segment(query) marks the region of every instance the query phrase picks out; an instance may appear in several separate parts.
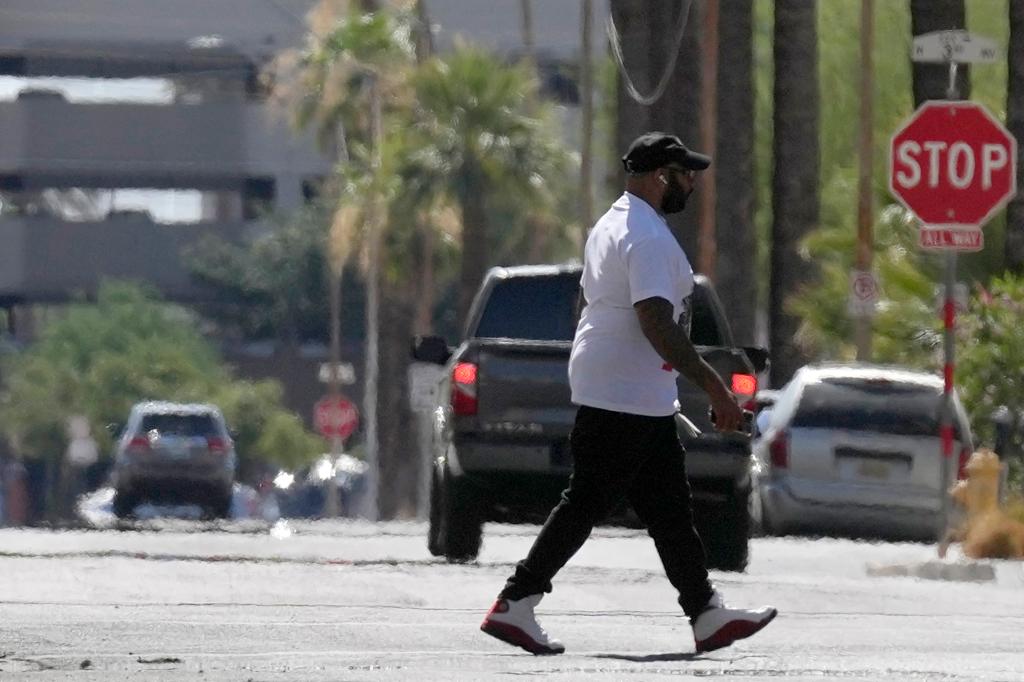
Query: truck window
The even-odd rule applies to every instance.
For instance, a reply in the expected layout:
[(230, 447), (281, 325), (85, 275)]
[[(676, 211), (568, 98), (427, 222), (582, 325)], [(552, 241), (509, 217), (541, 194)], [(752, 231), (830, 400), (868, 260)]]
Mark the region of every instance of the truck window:
[(575, 314), (576, 300), (579, 287), (578, 274), (516, 277), (497, 281), (491, 291), (477, 328), (475, 336), (482, 338), (511, 338), (552, 341), (571, 341), (574, 335), (576, 323)]
[(696, 285), (690, 301), (691, 311), (691, 322), (690, 337), (693, 344), (699, 346), (715, 346), (724, 345), (709, 297), (707, 290), (702, 286)]
[(852, 378), (824, 379), (806, 386), (792, 422), (793, 427), (827, 428), (877, 432), (894, 435), (917, 436), (938, 436), (939, 430), (941, 395), (935, 388), (918, 384), (884, 380)]
[(148, 414), (143, 417), (140, 428), (140, 433), (145, 433), (155, 429), (164, 435), (193, 436), (220, 436), (217, 424), (212, 415), (206, 414), (193, 414), (161, 413), (159, 414)]

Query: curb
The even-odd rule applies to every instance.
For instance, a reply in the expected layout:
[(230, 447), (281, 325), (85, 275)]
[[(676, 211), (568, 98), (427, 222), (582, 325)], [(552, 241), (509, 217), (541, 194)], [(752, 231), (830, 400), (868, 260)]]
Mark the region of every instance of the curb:
[(994, 581), (996, 577), (994, 568), (991, 564), (974, 562), (956, 563), (949, 563), (934, 560), (911, 564), (890, 564), (886, 565), (871, 563), (866, 565), (866, 575), (878, 577), (912, 577), (933, 580), (938, 580), (962, 582), (985, 582)]

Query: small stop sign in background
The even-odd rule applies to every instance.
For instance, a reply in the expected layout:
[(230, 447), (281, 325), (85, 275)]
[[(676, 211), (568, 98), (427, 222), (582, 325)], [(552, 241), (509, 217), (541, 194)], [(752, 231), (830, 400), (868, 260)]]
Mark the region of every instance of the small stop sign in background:
[(891, 144), (889, 183), (891, 192), (926, 225), (981, 226), (1014, 195), (1016, 174), (1016, 140), (982, 104), (964, 101), (930, 101), (923, 104), (893, 136)]
[(336, 437), (345, 440), (355, 431), (358, 425), (358, 412), (354, 404), (343, 396), (334, 397), (326, 396), (318, 400), (314, 408), (314, 425), (318, 432), (325, 437), (330, 438)]

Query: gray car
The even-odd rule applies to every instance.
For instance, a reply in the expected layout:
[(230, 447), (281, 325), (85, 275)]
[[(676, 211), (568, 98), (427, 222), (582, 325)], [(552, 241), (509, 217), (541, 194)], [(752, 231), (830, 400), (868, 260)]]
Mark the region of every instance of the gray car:
[(766, 533), (781, 534), (790, 532), (839, 533), (877, 537), (935, 540), (943, 530), (942, 498), (962, 472), (962, 466), (974, 448), (966, 412), (954, 394), (954, 449), (943, 480), (943, 458), (940, 431), (943, 383), (938, 376), (902, 368), (853, 364), (822, 364), (802, 367), (774, 398), (774, 403), (758, 420), (762, 430), (753, 443), (756, 489), (754, 512)]
[(211, 404), (190, 404), (154, 401), (136, 404), (131, 411), (128, 420), (117, 441), (113, 473), (115, 486), (114, 513), (121, 518), (129, 516), (141, 501), (200, 504), (207, 515), (221, 517), (229, 516), (236, 468), (236, 455), (232, 438), (219, 409)]

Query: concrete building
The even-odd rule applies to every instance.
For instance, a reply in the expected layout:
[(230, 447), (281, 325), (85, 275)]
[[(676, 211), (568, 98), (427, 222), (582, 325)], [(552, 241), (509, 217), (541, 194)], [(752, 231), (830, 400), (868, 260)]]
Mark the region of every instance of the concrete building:
[[(102, 278), (138, 279), (156, 286), (169, 300), (199, 301), (210, 294), (192, 279), (179, 254), (206, 233), (242, 241), (268, 228), (260, 219), (268, 211), (286, 212), (299, 206), (331, 168), (331, 159), (314, 145), (311, 135), (298, 135), (288, 127), (285, 114), (269, 105), (260, 78), (263, 67), (283, 49), (301, 45), (306, 32), (305, 17), (315, 0), (5, 0), (0, 6), (0, 322), (5, 311), (7, 328), (26, 340), (32, 337), (31, 305), (93, 295)], [(444, 51), (459, 36), (513, 57), (524, 50), (520, 0), (426, 0), (437, 46)], [(573, 108), (575, 83), (558, 65), (571, 64), (579, 53), (579, 1), (539, 0), (532, 3), (534, 52), (543, 70), (547, 92)], [(301, 358), (282, 359), (267, 353), (237, 358), (243, 374), (284, 378), (287, 402), (307, 417), (319, 391), (314, 368), (325, 359), (314, 351)], [(607, 2), (595, 2), (595, 45), (601, 45)]]
[[(131, 2), (111, 0), (8, 0), (0, 11), (0, 76), (20, 86), (18, 94), (0, 103), (0, 188), (4, 210), (0, 217), (0, 305), (65, 300), (74, 294), (92, 294), (101, 276), (140, 279), (153, 283), (171, 299), (187, 301), (203, 296), (176, 258), (183, 247), (208, 231), (237, 240), (260, 228), (253, 222), (266, 211), (297, 208), (315, 183), (330, 170), (330, 161), (304, 136), (295, 136), (281, 113), (270, 109), (259, 87), (259, 70), (280, 48), (300, 43), (308, 0), (185, 2)], [(128, 212), (92, 207), (73, 216), (63, 209), (81, 199), (132, 189), (188, 191), (198, 197), (203, 210), (188, 224), (161, 225), (145, 209)], [(145, 102), (118, 99), (118, 90), (130, 93), (146, 82), (165, 95)], [(91, 84), (108, 92), (103, 100), (83, 101), (72, 94)]]

